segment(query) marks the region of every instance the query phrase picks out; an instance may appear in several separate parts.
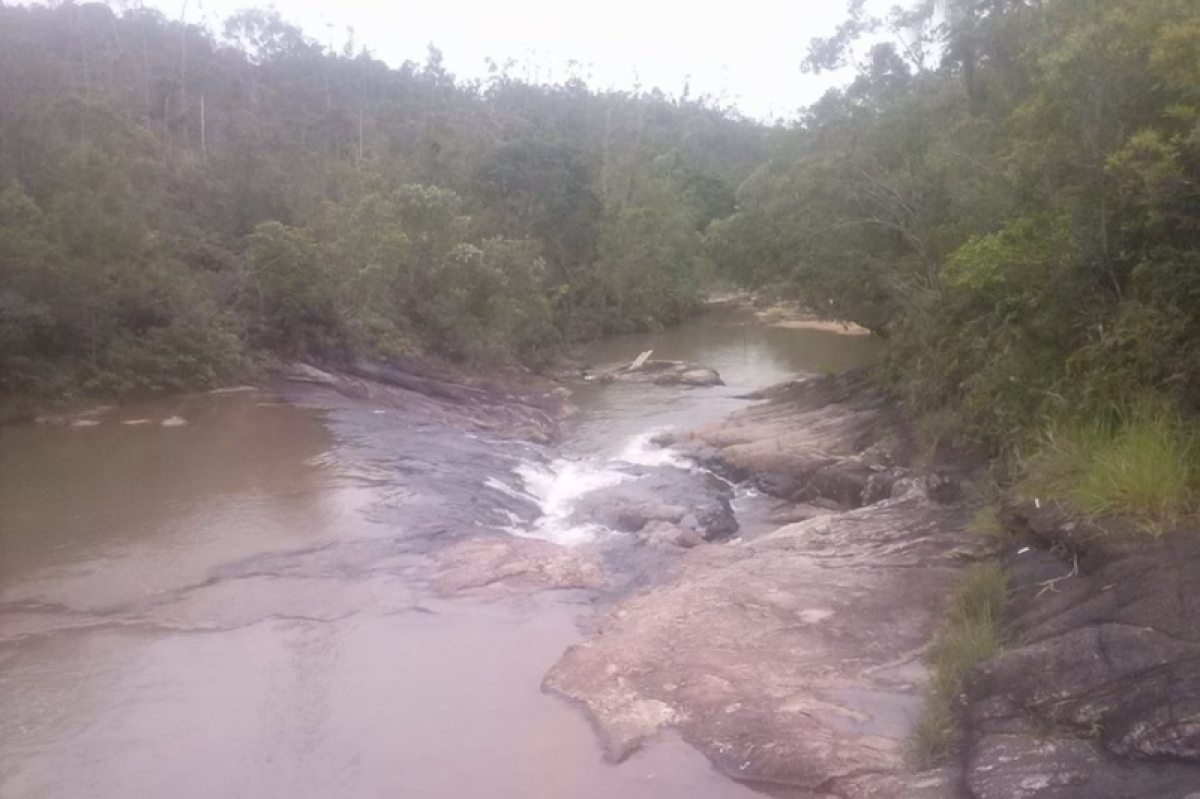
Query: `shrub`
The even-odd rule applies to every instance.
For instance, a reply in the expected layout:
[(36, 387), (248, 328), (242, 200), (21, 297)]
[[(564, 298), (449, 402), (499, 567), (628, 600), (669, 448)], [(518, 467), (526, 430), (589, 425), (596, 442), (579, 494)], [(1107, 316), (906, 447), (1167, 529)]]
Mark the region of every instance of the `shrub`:
[(955, 750), (959, 737), (959, 696), (964, 677), (977, 665), (999, 654), (1002, 650), (999, 628), (1007, 593), (1007, 576), (999, 566), (991, 564), (974, 568), (964, 576), (949, 601), (944, 625), (933, 645), (929, 661), (931, 674), (924, 707), (914, 732), (915, 757), (921, 767), (930, 767), (949, 757)]
[(1027, 491), (1035, 490), (1066, 502), (1083, 513), (1094, 515), (1128, 515), (1140, 520), (1148, 532), (1159, 532), (1195, 509), (1197, 480), (1200, 476), (1198, 440), (1194, 426), (1182, 418), (1172, 405), (1159, 398), (1146, 397), (1105, 414), (1082, 420), (1057, 420), (1050, 423), (1041, 435), (1038, 448), (1029, 464), (1024, 482)]

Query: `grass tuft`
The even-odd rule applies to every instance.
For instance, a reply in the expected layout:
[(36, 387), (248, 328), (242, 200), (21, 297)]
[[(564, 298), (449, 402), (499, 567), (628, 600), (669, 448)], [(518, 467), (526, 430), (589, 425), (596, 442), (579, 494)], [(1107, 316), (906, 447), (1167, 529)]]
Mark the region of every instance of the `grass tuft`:
[(957, 749), (960, 731), (958, 708), (963, 679), (976, 666), (1002, 652), (999, 628), (1007, 593), (1007, 578), (1000, 566), (989, 564), (970, 569), (950, 598), (945, 623), (933, 645), (929, 662), (931, 674), (924, 707), (914, 731), (914, 748), (919, 767), (930, 768), (944, 761)]
[(1052, 423), (1043, 434), (1038, 451), (1029, 465), (1024, 483), (1026, 491), (1062, 499), (1088, 515), (1125, 515), (1141, 520), (1146, 531), (1157, 533), (1194, 511), (1200, 474), (1200, 449), (1195, 429), (1165, 402), (1145, 399), (1120, 410), (1107, 419)]
[(965, 526), (967, 530), (984, 538), (997, 548), (1002, 548), (1011, 542), (1012, 535), (1002, 522), (999, 515), (999, 506), (995, 503), (990, 503), (979, 508)]

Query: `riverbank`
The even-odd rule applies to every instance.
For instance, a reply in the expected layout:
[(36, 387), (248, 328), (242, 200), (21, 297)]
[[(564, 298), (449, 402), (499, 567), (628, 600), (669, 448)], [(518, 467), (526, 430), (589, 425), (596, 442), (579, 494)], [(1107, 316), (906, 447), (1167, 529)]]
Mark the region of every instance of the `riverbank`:
[(753, 293), (738, 291), (712, 294), (705, 302), (710, 309), (739, 309), (752, 311), (760, 324), (781, 329), (814, 330), (852, 336), (871, 336), (870, 330), (853, 322), (822, 318), (797, 303), (780, 301), (768, 301), (761, 299)]
[(776, 515), (801, 520), (757, 537), (685, 554), (677, 577), (667, 585), (621, 602), (603, 617), (593, 638), (573, 648), (547, 677), (547, 686), (580, 702), (601, 731), (609, 756), (619, 760), (661, 729), (674, 727), (732, 778), (803, 796), (1001, 799), (1188, 799), (1200, 788), (1199, 615), (1200, 548), (1195, 530), (1178, 530), (1152, 540), (1130, 523), (1087, 522), (1037, 498), (1009, 501), (1002, 516), (1010, 537), (998, 560), (1011, 582), (1007, 611), (999, 626), (1007, 649), (968, 674), (961, 702), (962, 743), (943, 768), (914, 774), (912, 730), (926, 693), (925, 661), (951, 591), (968, 564), (991, 561), (992, 543), (969, 531), (959, 475), (911, 469), (904, 424), (862, 375), (809, 379), (759, 393), (761, 403), (724, 421), (667, 439), (696, 462), (783, 501)]

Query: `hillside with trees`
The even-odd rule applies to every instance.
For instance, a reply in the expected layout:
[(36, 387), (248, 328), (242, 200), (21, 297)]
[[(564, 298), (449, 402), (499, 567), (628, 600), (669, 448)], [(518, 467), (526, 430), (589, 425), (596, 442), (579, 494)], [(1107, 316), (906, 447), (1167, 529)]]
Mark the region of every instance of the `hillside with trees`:
[(556, 85), (529, 85), (498, 65), (487, 80), (465, 82), (448, 73), (432, 47), (425, 62), (392, 68), (352, 44), (333, 53), (272, 12), (242, 11), (219, 31), (174, 22), (147, 8), (115, 12), (103, 4), (0, 7), (0, 394), (12, 402), (91, 396), (121, 397), (218, 385), (247, 372), (264, 354), (326, 358), (423, 354), (471, 362), (535, 361), (563, 344), (607, 333), (668, 325), (696, 310), (712, 270), (702, 243), (709, 223), (733, 212), (733, 191), (765, 157), (768, 131), (707, 99), (678, 100), (653, 92), (592, 91), (578, 78)]
[[(1095, 508), (1158, 511), (1164, 489), (1180, 498), (1196, 478), (1194, 436), (1184, 421), (1195, 414), (1200, 393), (1200, 5), (1188, 0), (948, 0), (873, 18), (858, 1), (836, 36), (813, 42), (805, 67), (819, 71), (854, 64), (859, 75), (849, 87), (829, 94), (777, 143), (770, 160), (739, 188), (737, 214), (716, 223), (709, 235), (712, 255), (722, 271), (751, 285), (795, 297), (823, 315), (859, 322), (889, 340), (885, 382), (921, 416), (932, 438), (976, 442), (991, 452), (1040, 450), (1055, 459), (1054, 473), (1076, 472), (1071, 481), (1098, 482), (1091, 492), (1110, 495)], [(1136, 456), (1146, 461), (1126, 474), (1096, 473), (1096, 464)]]

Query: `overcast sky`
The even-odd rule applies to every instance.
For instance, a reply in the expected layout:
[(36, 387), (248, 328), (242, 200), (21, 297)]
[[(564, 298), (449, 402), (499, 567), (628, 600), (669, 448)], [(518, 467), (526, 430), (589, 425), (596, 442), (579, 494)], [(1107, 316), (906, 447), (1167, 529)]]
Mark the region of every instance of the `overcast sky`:
[[(568, 76), (567, 62), (579, 62), (581, 75), (595, 88), (657, 87), (677, 96), (688, 82), (693, 95), (710, 94), (737, 106), (744, 114), (762, 118), (792, 118), (798, 109), (818, 98), (837, 78), (803, 75), (800, 68), (810, 37), (830, 34), (846, 13), (844, 0), (484, 0), (275, 0), (273, 6), (312, 37), (340, 48), (347, 40), (347, 28), (354, 28), (356, 41), (390, 64), (423, 60), (430, 42), (442, 50), (447, 68), (462, 78), (485, 76), (485, 59), (514, 60), (535, 66), (527, 78), (558, 81)], [(187, 21), (217, 24), (235, 10), (262, 4), (249, 0), (187, 0)], [(178, 20), (184, 0), (144, 0)]]

